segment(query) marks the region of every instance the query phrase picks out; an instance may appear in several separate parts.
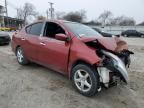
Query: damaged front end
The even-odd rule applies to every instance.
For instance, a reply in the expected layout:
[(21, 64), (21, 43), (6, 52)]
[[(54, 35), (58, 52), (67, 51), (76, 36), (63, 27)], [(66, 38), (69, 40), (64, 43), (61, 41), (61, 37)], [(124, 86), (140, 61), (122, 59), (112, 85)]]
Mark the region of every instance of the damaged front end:
[(97, 68), (98, 72), (99, 73), (101, 82), (103, 83), (105, 87), (108, 87), (116, 84), (122, 80), (123, 81), (126, 83), (128, 83), (129, 78), (128, 77), (128, 73), (124, 64), (122, 60), (117, 56), (107, 51), (103, 50), (100, 51), (102, 52), (98, 52), (103, 56), (103, 59), (101, 63)]
[(106, 38), (104, 39), (98, 39), (91, 41), (85, 42), (87, 45), (88, 46), (96, 49), (96, 53), (100, 58), (101, 56), (102, 61), (98, 64), (97, 69), (98, 72), (100, 77), (100, 81), (104, 86), (108, 88), (109, 87), (117, 84), (122, 81), (126, 83), (127, 84), (129, 80), (128, 73), (126, 69), (126, 67), (129, 67), (131, 61), (130, 59), (130, 55), (135, 53), (128, 50), (128, 48), (126, 42), (120, 40), (116, 41), (116, 40), (111, 38), (107, 39)]

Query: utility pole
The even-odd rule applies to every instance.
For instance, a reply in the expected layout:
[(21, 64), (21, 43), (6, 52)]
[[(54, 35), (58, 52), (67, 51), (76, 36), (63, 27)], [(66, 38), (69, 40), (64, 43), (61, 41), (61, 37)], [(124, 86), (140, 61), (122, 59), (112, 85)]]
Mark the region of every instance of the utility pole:
[[(5, 10), (6, 16), (7, 26), (9, 26), (8, 15), (7, 4), (7, 0), (5, 0)], [(6, 24), (5, 25), (6, 27)]]
[(5, 0), (5, 3), (6, 15), (8, 18), (8, 14), (7, 5), (7, 0)]
[(50, 4), (50, 8), (49, 8), (51, 19), (55, 18), (54, 17), (54, 8), (53, 7), (54, 3), (51, 2), (47, 2)]
[(47, 9), (46, 14), (48, 20), (48, 18), (49, 13)]

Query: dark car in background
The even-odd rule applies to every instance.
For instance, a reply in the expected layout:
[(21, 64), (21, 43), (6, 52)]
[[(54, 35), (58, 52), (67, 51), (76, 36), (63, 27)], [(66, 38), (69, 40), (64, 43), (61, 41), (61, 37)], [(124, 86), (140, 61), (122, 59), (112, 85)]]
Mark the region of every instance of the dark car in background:
[(4, 32), (0, 32), (0, 45), (5, 44), (9, 44), (11, 40), (11, 39), (8, 33)]
[(115, 36), (120, 37), (119, 33), (118, 35), (114, 35), (101, 30), (98, 28), (92, 28), (103, 36), (106, 37), (111, 37)]
[(113, 35), (109, 33), (107, 33), (103, 31), (101, 31), (101, 30), (97, 28), (92, 28), (103, 36), (106, 37), (112, 37)]
[(136, 30), (125, 30), (127, 31), (123, 31), (121, 34), (122, 36), (129, 37), (144, 37), (144, 33), (139, 32)]

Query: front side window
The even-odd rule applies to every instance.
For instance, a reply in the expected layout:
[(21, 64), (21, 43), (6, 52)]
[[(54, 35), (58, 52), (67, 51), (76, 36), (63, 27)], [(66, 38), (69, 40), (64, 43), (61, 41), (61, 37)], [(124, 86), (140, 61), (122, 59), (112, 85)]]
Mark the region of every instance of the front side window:
[(80, 38), (81, 37), (91, 37), (95, 36), (98, 37), (102, 37), (102, 35), (93, 29), (85, 25), (79, 23), (69, 22), (65, 22), (65, 24), (76, 36)]
[(41, 34), (42, 26), (43, 28), (43, 23), (37, 23), (32, 25), (29, 33), (33, 35), (35, 35), (39, 36)]
[(65, 30), (57, 24), (52, 22), (47, 22), (45, 28), (44, 32), (44, 36), (51, 38), (55, 38), (55, 35), (61, 33), (61, 34), (65, 34)]

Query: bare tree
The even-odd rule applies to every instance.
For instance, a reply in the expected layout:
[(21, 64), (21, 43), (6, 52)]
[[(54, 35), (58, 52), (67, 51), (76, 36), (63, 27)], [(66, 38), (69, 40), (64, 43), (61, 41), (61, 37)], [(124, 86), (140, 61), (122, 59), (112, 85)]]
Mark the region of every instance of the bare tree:
[(18, 8), (17, 11), (17, 18), (23, 19), (24, 21), (25, 24), (26, 22), (28, 17), (32, 16), (36, 16), (37, 12), (35, 10), (35, 6), (33, 4), (29, 3), (25, 3), (23, 8)]
[(112, 13), (109, 11), (105, 11), (101, 14), (100, 14), (99, 18), (98, 18), (103, 25), (104, 27), (106, 24), (112, 16)]
[(82, 20), (83, 22), (86, 18), (87, 20), (86, 11), (87, 10), (82, 9), (79, 11), (81, 18), (82, 16)]
[(82, 21), (82, 19), (78, 12), (71, 12), (67, 14), (62, 18), (69, 21), (80, 22)]
[(23, 15), (24, 17), (23, 13), (23, 9), (22, 8), (18, 8), (17, 11), (17, 18), (20, 19), (24, 19), (24, 18)]
[(43, 15), (38, 15), (36, 18), (36, 20), (46, 20), (46, 17), (42, 16)]
[(137, 23), (136, 22), (133, 18), (122, 16), (118, 17), (117, 17), (111, 20), (111, 25), (115, 25), (126, 26), (133, 26)]
[(102, 24), (101, 23), (97, 21), (92, 20), (88, 22), (84, 22), (83, 24), (88, 25), (101, 26)]
[(67, 14), (64, 12), (59, 12), (61, 11), (57, 12), (56, 13), (56, 19), (60, 19), (58, 20), (63, 19), (63, 17)]
[(132, 18), (125, 17), (123, 20), (124, 21), (121, 21), (119, 25), (122, 26), (134, 26), (136, 23), (136, 21)]
[(64, 19), (70, 21), (79, 22), (83, 22), (86, 18), (86, 11), (85, 10), (81, 10), (79, 11), (67, 13), (68, 14), (64, 15), (62, 19)]
[(119, 16), (121, 17), (111, 18), (110, 21), (110, 25), (119, 25), (122, 20), (123, 22), (123, 16)]

